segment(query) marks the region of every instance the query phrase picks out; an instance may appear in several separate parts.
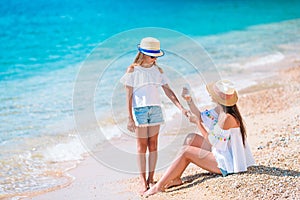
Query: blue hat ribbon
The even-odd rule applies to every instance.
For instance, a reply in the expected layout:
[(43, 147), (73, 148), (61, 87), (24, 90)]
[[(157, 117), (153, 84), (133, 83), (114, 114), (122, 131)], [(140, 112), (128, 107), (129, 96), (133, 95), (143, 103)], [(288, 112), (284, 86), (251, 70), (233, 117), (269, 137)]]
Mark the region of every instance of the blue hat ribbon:
[(142, 51), (146, 53), (159, 53), (162, 51), (160, 50), (152, 50), (144, 49), (139, 47), (139, 49), (138, 47), (139, 51)]

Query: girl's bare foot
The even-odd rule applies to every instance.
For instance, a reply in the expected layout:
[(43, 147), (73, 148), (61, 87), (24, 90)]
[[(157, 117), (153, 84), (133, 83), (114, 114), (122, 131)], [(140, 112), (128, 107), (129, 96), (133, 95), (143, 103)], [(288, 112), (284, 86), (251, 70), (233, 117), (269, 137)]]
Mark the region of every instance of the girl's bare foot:
[(157, 184), (154, 185), (154, 186), (149, 189), (149, 190), (144, 193), (143, 197), (148, 197), (157, 193), (165, 191), (163, 190), (157, 186)]
[(143, 186), (139, 192), (139, 193), (142, 197), (144, 194), (149, 188), (147, 185), (143, 185)]
[(140, 189), (139, 193), (142, 197), (143, 194), (144, 196), (144, 194), (149, 188), (148, 182), (142, 177), (141, 176)]
[(173, 180), (165, 186), (165, 189), (170, 188), (176, 186), (182, 185), (183, 183), (181, 179), (179, 178)]

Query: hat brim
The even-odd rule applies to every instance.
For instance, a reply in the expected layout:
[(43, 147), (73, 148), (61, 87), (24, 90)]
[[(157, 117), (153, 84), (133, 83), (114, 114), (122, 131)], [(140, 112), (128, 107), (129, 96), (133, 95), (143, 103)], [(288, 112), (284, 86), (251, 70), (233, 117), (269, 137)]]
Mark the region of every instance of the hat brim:
[(143, 53), (144, 54), (149, 56), (160, 57), (164, 55), (165, 54), (163, 50), (159, 50), (159, 52), (157, 53), (152, 53), (144, 51), (140, 48), (140, 45), (138, 45), (138, 48), (139, 52)]
[(213, 88), (213, 87), (215, 83), (215, 82), (209, 84), (208, 85), (207, 83), (206, 88), (208, 92), (211, 96), (213, 100), (214, 100), (218, 103), (225, 106), (233, 106), (237, 103), (238, 99), (237, 93), (235, 90), (234, 93), (231, 98), (227, 99), (224, 99), (219, 96), (215, 91)]

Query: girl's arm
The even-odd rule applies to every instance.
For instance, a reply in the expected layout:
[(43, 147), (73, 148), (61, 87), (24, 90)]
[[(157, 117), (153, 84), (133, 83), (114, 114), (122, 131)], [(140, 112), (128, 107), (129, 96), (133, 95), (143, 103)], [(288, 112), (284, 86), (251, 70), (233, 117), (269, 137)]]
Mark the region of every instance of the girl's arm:
[(135, 125), (133, 118), (132, 109), (132, 99), (133, 91), (133, 87), (129, 86), (126, 86), (126, 101), (128, 116), (128, 121), (127, 128), (129, 131), (134, 132), (135, 128), (136, 128)]
[(175, 94), (169, 86), (168, 84), (164, 84), (166, 85), (162, 85), (162, 87), (164, 91), (164, 92), (169, 99), (181, 110), (184, 115), (188, 117), (188, 112), (180, 103), (178, 99)]

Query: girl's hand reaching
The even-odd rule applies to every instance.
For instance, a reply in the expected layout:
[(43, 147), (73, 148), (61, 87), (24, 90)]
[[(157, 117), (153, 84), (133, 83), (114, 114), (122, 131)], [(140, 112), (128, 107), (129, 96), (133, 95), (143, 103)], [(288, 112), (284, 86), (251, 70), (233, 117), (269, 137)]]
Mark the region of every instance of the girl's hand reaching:
[(190, 117), (188, 116), (191, 115), (191, 112), (187, 110), (184, 108), (183, 107), (182, 112), (186, 117)]

